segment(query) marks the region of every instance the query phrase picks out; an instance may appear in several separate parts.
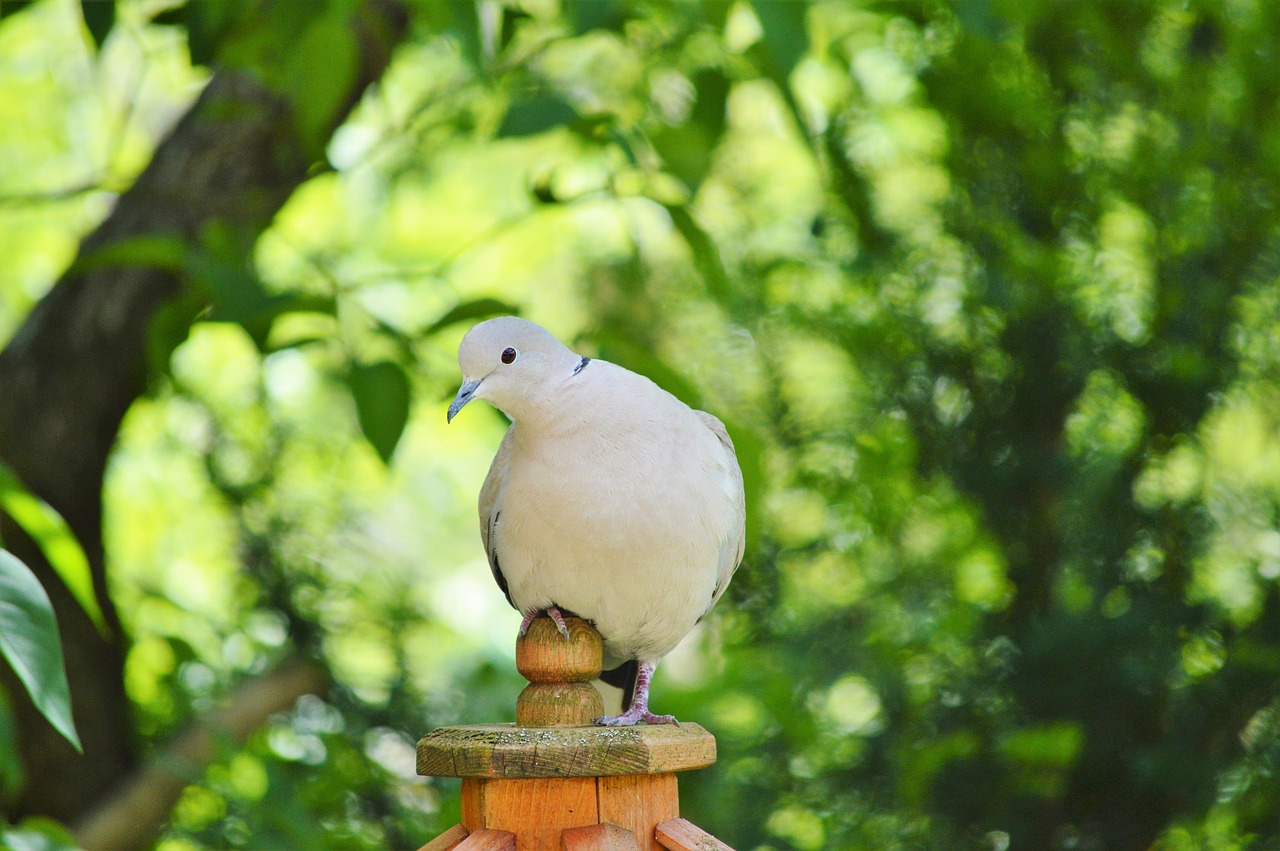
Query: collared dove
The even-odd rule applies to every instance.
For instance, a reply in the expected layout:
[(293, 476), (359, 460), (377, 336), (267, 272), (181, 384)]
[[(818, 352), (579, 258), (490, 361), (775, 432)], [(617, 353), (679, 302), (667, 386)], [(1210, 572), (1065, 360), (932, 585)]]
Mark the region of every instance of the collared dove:
[(567, 637), (561, 612), (570, 612), (593, 622), (603, 638), (607, 666), (634, 673), (634, 681), (618, 683), (632, 697), (621, 715), (597, 719), (600, 724), (677, 723), (672, 715), (653, 715), (648, 706), (650, 682), (656, 666), (713, 606), (727, 586), (743, 555), (745, 510), (743, 482), (731, 439), (717, 417), (692, 409), (645, 377), (617, 365), (575, 354), (541, 326), (516, 317), (501, 317), (478, 323), (463, 337), (458, 356), (464, 381), (448, 410), (449, 421), (472, 399), (485, 399), (512, 419), (479, 494), (481, 536), (495, 580), (513, 607), (522, 613), (521, 635), (536, 616), (546, 612)]

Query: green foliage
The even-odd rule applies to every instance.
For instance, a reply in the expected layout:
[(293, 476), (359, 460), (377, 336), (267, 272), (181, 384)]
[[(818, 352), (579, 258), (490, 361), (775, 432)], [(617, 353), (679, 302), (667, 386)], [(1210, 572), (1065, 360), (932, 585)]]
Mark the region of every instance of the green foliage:
[(82, 547), (63, 518), (50, 506), (29, 491), (6, 465), (0, 462), (0, 508), (34, 541), (70, 592), (100, 630), (106, 632), (108, 628), (96, 596), (87, 558)]
[(40, 712), (60, 734), (77, 749), (81, 748), (71, 713), (70, 695), (63, 663), (61, 644), (51, 603), (45, 590), (27, 566), (6, 550), (0, 549), (0, 652), (13, 670)]
[[(1277, 347), (1280, 126), (1274, 119), (1278, 13), (1270, 4), (901, 2), (413, 3), (417, 34), (358, 112), (330, 140), (326, 127), (350, 83), (352, 32), (347, 6), (200, 1), (167, 13), (119, 2), (116, 21), (159, 56), (248, 69), (298, 101), (299, 144), (328, 161), (255, 244), (229, 218), (194, 246), (114, 245), (79, 262), (177, 269), (195, 301), (170, 315), (151, 396), (130, 412), (107, 483), (107, 531), (113, 590), (133, 640), (126, 676), (144, 739), (158, 740), (294, 645), (323, 659), (339, 686), (230, 751), (185, 793), (161, 847), (414, 847), (456, 819), (455, 787), (412, 777), (411, 740), (432, 725), (506, 718), (519, 685), (509, 657), (515, 618), (492, 585), (475, 537), (473, 497), (505, 422), (479, 411), (447, 428), (442, 411), (457, 382), (455, 346), (470, 321), (514, 311), (549, 325), (585, 353), (630, 365), (728, 422), (748, 479), (749, 555), (715, 618), (660, 669), (654, 705), (706, 724), (720, 737), (720, 764), (681, 781), (684, 812), (738, 848), (1266, 848), (1280, 832), (1276, 661), (1280, 656), (1280, 351)], [(16, 161), (62, 175), (38, 141), (78, 142), (22, 112), (22, 97), (76, 103), (44, 81), (0, 98), (9, 146)], [(57, 254), (46, 235), (0, 247), (0, 321), (11, 328), (37, 295), (35, 257)], [(106, 209), (97, 196), (9, 216), (24, 234), (62, 234)], [(0, 36), (56, 31), (55, 7), (39, 5), (0, 24)], [(111, 38), (100, 53), (104, 80), (123, 80), (127, 40)], [(30, 193), (17, 171), (0, 175), (0, 193)], [(173, 81), (170, 112), (190, 93)]]
[(402, 434), (410, 412), (410, 384), (403, 368), (394, 362), (384, 360), (369, 364), (357, 364), (352, 367), (348, 380), (356, 407), (361, 430), (384, 462), (388, 464)]
[(79, 847), (70, 832), (51, 820), (39, 818), (31, 818), (25, 820), (18, 826), (0, 830), (0, 847), (8, 851), (74, 851)]

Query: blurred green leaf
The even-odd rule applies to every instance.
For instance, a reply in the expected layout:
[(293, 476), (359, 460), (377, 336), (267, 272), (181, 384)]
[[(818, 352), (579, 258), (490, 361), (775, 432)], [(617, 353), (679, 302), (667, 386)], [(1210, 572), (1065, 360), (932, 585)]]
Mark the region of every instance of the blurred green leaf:
[(493, 298), (482, 298), (456, 305), (433, 323), (423, 332), (424, 336), (428, 336), (456, 323), (460, 322), (501, 315), (517, 315), (521, 309), (516, 305)]
[(0, 3), (0, 19), (10, 16), (32, 5), (36, 0), (2, 0)]
[(80, 847), (72, 833), (63, 825), (50, 819), (41, 817), (31, 817), (22, 820), (18, 826), (6, 828), (0, 831), (0, 849), (7, 851), (77, 851)]
[(697, 100), (687, 121), (677, 126), (664, 126), (651, 136), (651, 141), (669, 171), (678, 177), (692, 190), (696, 190), (705, 178), (712, 164), (714, 151), (719, 142), (725, 126), (727, 100), (730, 86), (728, 78), (718, 70), (705, 69), (692, 78)]
[(102, 46), (114, 25), (116, 9), (115, 0), (81, 0), (81, 8), (84, 21), (97, 47)]
[(763, 31), (762, 40), (768, 52), (768, 68), (775, 83), (785, 91), (789, 91), (791, 73), (809, 48), (806, 23), (809, 6), (808, 0), (754, 0), (753, 6)]
[(458, 44), (464, 57), (475, 67), (482, 66), (484, 58), (481, 40), (481, 27), (478, 12), (479, 3), (471, 2), (457, 2), (457, 0), (420, 0), (423, 11), (423, 18), (433, 30), (444, 33)]
[(184, 2), (162, 9), (150, 19), (149, 23), (161, 26), (176, 26), (186, 28), (189, 20), (191, 3)]
[(108, 635), (109, 631), (94, 590), (90, 565), (82, 547), (61, 515), (43, 500), (31, 493), (7, 465), (0, 462), (0, 507), (31, 537), (72, 594), (103, 635)]
[(357, 410), (358, 419), (362, 432), (384, 462), (389, 464), (408, 420), (411, 397), (410, 382), (402, 366), (390, 361), (381, 361), (370, 364), (357, 364), (351, 370), (347, 379)]
[(348, 98), (358, 70), (356, 36), (339, 3), (335, 11), (314, 21), (291, 48), (284, 72), (302, 142), (318, 158), (322, 155), (340, 110)]
[(574, 24), (576, 31), (580, 33), (598, 29), (620, 31), (627, 20), (625, 5), (617, 0), (566, 0), (565, 7)]
[(7, 550), (0, 550), (0, 652), (10, 664), (39, 711), (62, 736), (78, 750), (82, 750), (71, 713), (70, 696), (64, 666), (60, 639), (51, 604), (46, 593), (30, 569)]
[(185, 13), (182, 18), (187, 28), (187, 43), (192, 62), (197, 65), (209, 66), (214, 62), (225, 39), (233, 30), (236, 22), (248, 0), (224, 0), (220, 2), (200, 2), (196, 0), (190, 0), (181, 8)]
[(721, 259), (719, 247), (702, 226), (697, 222), (688, 206), (669, 204), (665, 207), (676, 229), (684, 239), (693, 253), (695, 264), (702, 276), (709, 292), (717, 299), (726, 300), (730, 293), (728, 277)]
[(180, 238), (168, 236), (138, 236), (110, 243), (76, 259), (66, 274), (82, 274), (101, 269), (133, 266), (157, 269), (177, 273), (184, 269), (187, 259), (187, 247)]
[(574, 122), (579, 117), (576, 111), (566, 100), (554, 95), (544, 94), (518, 100), (511, 105), (497, 133), (498, 137), (507, 137), (532, 135)]

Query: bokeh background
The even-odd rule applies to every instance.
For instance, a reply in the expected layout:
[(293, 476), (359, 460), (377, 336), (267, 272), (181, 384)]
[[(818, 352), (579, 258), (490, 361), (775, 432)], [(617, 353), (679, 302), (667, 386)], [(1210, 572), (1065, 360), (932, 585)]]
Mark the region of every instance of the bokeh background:
[(459, 338), (479, 318), (513, 311), (546, 325), (578, 351), (636, 369), (729, 424), (746, 476), (750, 511), (747, 559), (714, 616), (659, 669), (654, 704), (718, 735), (720, 762), (681, 781), (684, 814), (739, 849), (1280, 849), (1280, 6), (1265, 0), (733, 0), (318, 0), (309, 4), (242, 0), (0, 3), (0, 461), (71, 528), (81, 550), (7, 518), (4, 543), (44, 580), (59, 618), (83, 756), (77, 755), (12, 686), (0, 715), (0, 780), (8, 848), (413, 849), (458, 820), (457, 782), (414, 777), (413, 742), (436, 725), (509, 719), (520, 683), (511, 659), (516, 618), (492, 583), (478, 540), (473, 501), (506, 421), (483, 405), (445, 426)]

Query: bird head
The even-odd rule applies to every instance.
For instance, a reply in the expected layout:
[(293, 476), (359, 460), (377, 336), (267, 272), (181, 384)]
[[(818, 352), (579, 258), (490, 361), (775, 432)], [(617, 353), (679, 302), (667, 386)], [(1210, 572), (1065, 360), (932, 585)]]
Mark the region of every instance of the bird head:
[(484, 321), (474, 326), (464, 337), (459, 348), (458, 358), (464, 380), (446, 415), (449, 421), (472, 399), (484, 399), (514, 419), (546, 396), (549, 385), (570, 375), (580, 358), (538, 324), (513, 316), (504, 316)]

